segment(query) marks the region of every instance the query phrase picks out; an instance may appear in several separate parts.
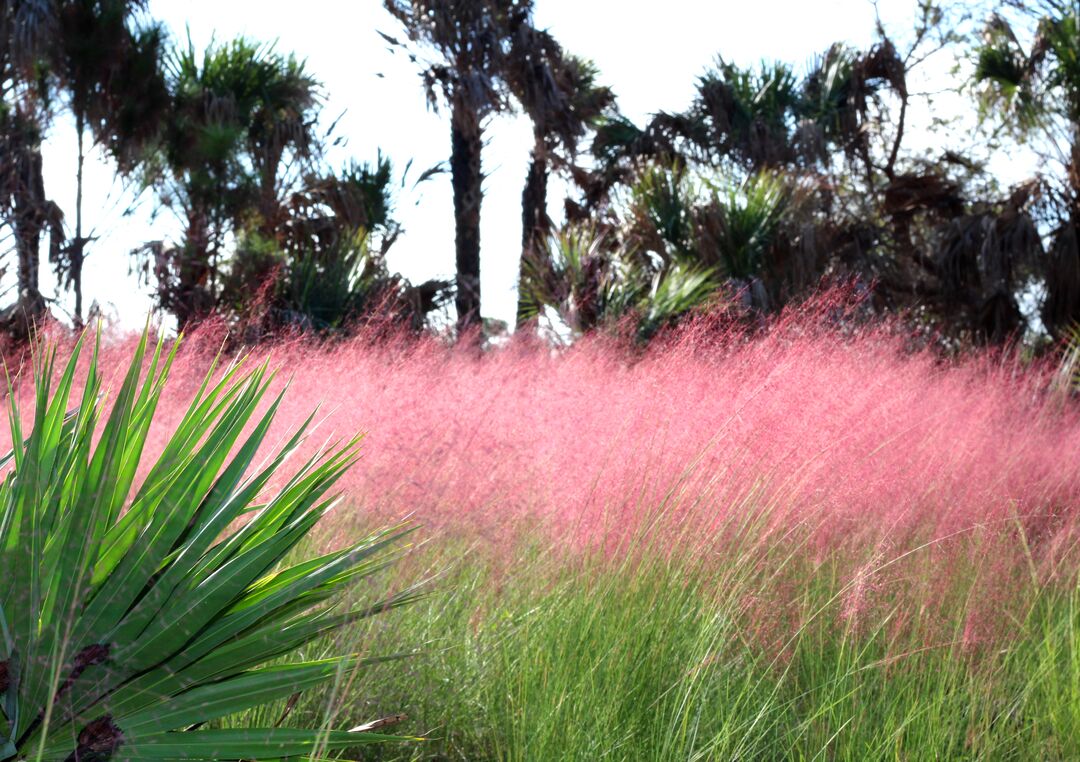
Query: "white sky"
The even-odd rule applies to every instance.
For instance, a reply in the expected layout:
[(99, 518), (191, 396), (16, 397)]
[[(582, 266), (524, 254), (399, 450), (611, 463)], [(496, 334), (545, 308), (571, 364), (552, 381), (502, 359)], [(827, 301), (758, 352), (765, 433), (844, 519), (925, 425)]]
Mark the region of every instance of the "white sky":
[[(428, 111), (415, 67), (402, 54), (392, 54), (375, 30), (399, 35), (397, 23), (383, 11), (380, 0), (289, 0), (150, 0), (150, 14), (166, 23), (180, 41), (188, 27), (196, 46), (241, 35), (277, 43), (279, 50), (308, 58), (309, 70), (325, 84), (325, 120), (345, 112), (336, 132), (350, 140), (344, 154), (371, 160), (379, 147), (391, 157), (399, 174), (411, 158), (410, 181), (398, 193), (396, 215), (406, 230), (391, 252), (390, 265), (414, 281), (453, 274), (453, 229), (450, 178), (444, 174), (413, 189), (412, 179), (449, 155), (449, 128), (445, 116)], [(567, 50), (595, 60), (603, 82), (613, 86), (624, 114), (641, 123), (652, 111), (685, 109), (693, 97), (695, 80), (718, 54), (743, 65), (765, 58), (787, 60), (799, 66), (837, 40), (864, 47), (872, 41), (874, 9), (868, 0), (758, 0), (754, 3), (699, 0), (630, 1), (624, 0), (535, 0), (537, 24), (548, 27)], [(124, 220), (119, 213), (130, 199), (113, 182), (113, 168), (96, 155), (88, 162), (85, 218), (101, 237), (89, 247), (84, 281), (85, 305), (95, 300), (129, 324), (142, 324), (149, 301), (129, 274), (130, 250), (143, 241), (176, 235), (178, 227), (166, 210), (151, 224), (149, 217), (155, 201), (147, 195), (136, 214)], [(512, 321), (520, 237), (520, 198), (531, 142), (531, 129), (523, 117), (499, 117), (490, 126), (483, 164), (487, 177), (481, 216), (483, 314)], [(45, 154), (46, 189), (74, 223), (75, 137), (68, 120), (54, 125)], [(902, 34), (911, 27), (916, 0), (881, 0), (880, 11), (887, 25)], [(552, 215), (562, 210), (558, 190), (553, 188)], [(43, 291), (52, 290), (52, 279), (42, 269)]]

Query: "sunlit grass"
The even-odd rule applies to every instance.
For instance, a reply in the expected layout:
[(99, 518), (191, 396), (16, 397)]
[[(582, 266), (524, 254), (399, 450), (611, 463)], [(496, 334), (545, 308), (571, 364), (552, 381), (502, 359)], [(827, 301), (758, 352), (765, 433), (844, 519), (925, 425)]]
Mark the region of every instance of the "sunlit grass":
[[(680, 554), (647, 543), (619, 558), (562, 552), (534, 539), (496, 556), (446, 538), (421, 548), (397, 576), (398, 585), (443, 571), (426, 600), (343, 637), (376, 653), (403, 642), (427, 644), (409, 663), (367, 670), (350, 685), (302, 700), (287, 722), (324, 716), (329, 706), (350, 716), (380, 716), (404, 710), (406, 730), (430, 739), (421, 745), (365, 750), (363, 759), (637, 760), (732, 759), (1071, 759), (1080, 753), (1080, 595), (1074, 585), (1031, 582), (1000, 607), (1001, 616), (1017, 619), (980, 640), (970, 619), (982, 609), (964, 604), (986, 583), (977, 564), (952, 579), (949, 599), (921, 619), (902, 619), (916, 580), (885, 584), (876, 589), (877, 602), (856, 619), (849, 608), (853, 585), (838, 559), (813, 560), (803, 541), (781, 541), (766, 547), (743, 541), (704, 555)], [(907, 567), (910, 575), (934, 574), (932, 563)], [(897, 558), (886, 558), (875, 567), (883, 573)]]
[[(343, 727), (393, 717), (392, 732), (428, 738), (424, 743), (346, 752), (346, 757), (460, 759), (1068, 759), (1080, 757), (1077, 555), (1080, 518), (1080, 417), (1073, 403), (1047, 392), (1045, 372), (983, 357), (948, 364), (904, 349), (885, 329), (851, 334), (819, 328), (814, 315), (791, 318), (752, 341), (701, 326), (641, 355), (597, 338), (558, 356), (527, 344), (480, 356), (427, 341), (372, 344), (361, 337), (328, 346), (299, 341), (263, 349), (294, 381), (268, 442), (277, 440), (322, 400), (319, 434), (298, 456), (339, 432), (367, 430), (361, 461), (340, 482), (346, 498), (320, 525), (300, 556), (346, 547), (389, 519), (413, 518), (427, 540), (401, 566), (357, 587), (357, 595), (398, 592), (423, 579), (430, 597), (306, 647), (290, 659), (317, 659), (336, 653), (412, 656), (341, 673), (326, 690), (227, 720), (232, 725)], [(146, 449), (158, 450), (182, 417), (182, 391), (198, 383), (217, 343), (194, 338), (178, 359), (177, 396), (166, 398)], [(109, 356), (117, 362), (127, 351), (120, 341)]]

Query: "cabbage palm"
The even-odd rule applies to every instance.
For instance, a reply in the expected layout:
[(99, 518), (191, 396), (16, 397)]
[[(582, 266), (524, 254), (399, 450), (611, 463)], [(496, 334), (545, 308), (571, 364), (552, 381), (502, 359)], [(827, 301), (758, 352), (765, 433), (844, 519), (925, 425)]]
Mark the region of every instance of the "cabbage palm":
[[(450, 168), (454, 199), (456, 284), (455, 301), (459, 334), (481, 324), (480, 251), (480, 213), (483, 194), (481, 158), (485, 120), (492, 114), (509, 109), (511, 104), (506, 76), (511, 46), (518, 31), (531, 21), (532, 0), (384, 0), (384, 7), (403, 27), (410, 43), (421, 49), (409, 55), (423, 66), (422, 77), (429, 104), (435, 109), (441, 100), (450, 108), (451, 148)], [(387, 35), (386, 39), (396, 46), (404, 44)]]
[[(82, 207), (82, 173), (85, 157), (85, 138), (88, 132), (115, 157), (122, 172), (130, 171), (142, 146), (157, 133), (165, 98), (158, 63), (163, 34), (157, 26), (134, 23), (144, 4), (141, 0), (59, 0), (47, 3), (24, 0), (7, 0), (0, 10), (0, 79), (4, 83), (0, 120), (0, 136), (7, 161), (0, 168), (0, 186), (9, 225), (15, 230), (20, 299), (12, 310), (32, 320), (46, 309), (38, 287), (39, 243), (46, 229), (51, 237), (49, 255), (62, 285), (75, 288), (75, 321), (80, 322), (82, 309), (81, 270), (88, 236), (84, 235)], [(74, 236), (66, 241), (61, 210), (47, 198), (43, 185), (41, 137), (54, 114), (60, 95), (75, 118), (78, 144)]]
[(227, 44), (210, 46), (200, 57), (191, 43), (175, 52), (167, 62), (171, 102), (169, 120), (157, 153), (148, 161), (154, 183), (163, 202), (177, 213), (184, 223), (183, 242), (177, 247), (159, 247), (154, 254), (160, 304), (176, 316), (181, 327), (214, 309), (219, 292), (225, 234), (241, 226), (250, 210), (255, 210), (263, 226), (272, 229), (280, 220), (283, 161), (288, 153), (301, 158), (311, 150), (311, 131), (318, 85), (296, 58), (279, 54), (272, 47), (238, 39)]
[[(519, 278), (524, 277), (526, 262), (539, 252), (552, 227), (547, 214), (547, 188), (551, 165), (572, 166), (580, 141), (614, 105), (614, 95), (610, 89), (597, 84), (598, 71), (592, 62), (566, 53), (550, 33), (525, 24), (518, 31), (510, 52), (507, 75), (512, 92), (532, 122), (534, 142), (522, 197), (522, 250)], [(522, 324), (525, 304), (519, 293), (517, 323)]]
[(261, 405), (272, 379), (265, 366), (244, 372), (238, 364), (208, 376), (160, 453), (142, 469), (147, 434), (177, 351), (149, 350), (144, 336), (110, 405), (103, 404), (95, 347), (84, 387), (76, 387), (81, 341), (64, 369), (54, 374), (54, 353), (41, 353), (35, 369), (36, 395), (27, 432), (15, 401), (10, 416), (14, 450), (2, 459), (7, 470), (0, 488), (0, 745), (0, 760), (149, 759), (230, 760), (308, 756), (385, 739), (365, 732), (318, 729), (254, 728), (203, 729), (205, 724), (319, 685), (380, 659), (353, 653), (325, 660), (279, 662), (312, 640), (417, 597), (416, 589), (391, 594), (368, 606), (345, 604), (340, 592), (369, 577), (394, 557), (402, 529), (383, 531), (328, 554), (291, 564), (285, 560), (335, 502), (332, 485), (357, 458), (357, 438), (319, 451), (287, 479), (280, 473), (285, 459), (302, 441), (310, 418), (275, 452), (256, 464), (282, 396)]
[(58, 206), (48, 198), (44, 185), (41, 146), (44, 133), (52, 112), (48, 77), (43, 75), (47, 53), (56, 41), (58, 23), (54, 4), (31, 0), (1, 0), (0, 5), (0, 206), (4, 224), (10, 230), (17, 261), (17, 301), (0, 315), (0, 320), (9, 331), (25, 337), (31, 324), (45, 312), (45, 302), (38, 285), (39, 248), (43, 235), (48, 231), (52, 251), (58, 252), (64, 239), (63, 216)]
[(137, 162), (137, 156), (159, 132), (167, 103), (167, 94), (160, 66), (164, 40), (164, 31), (154, 23), (139, 23), (138, 14), (145, 5), (145, 0), (63, 0), (57, 7), (57, 38), (47, 51), (48, 65), (59, 89), (67, 95), (68, 106), (75, 119), (77, 142), (75, 233), (53, 262), (61, 285), (73, 288), (75, 298), (74, 317), (77, 327), (82, 321), (82, 269), (89, 237), (84, 233), (83, 206), (83, 170), (85, 161), (87, 133), (114, 156), (121, 172), (131, 172)]
[(782, 63), (762, 63), (758, 70), (744, 69), (720, 59), (715, 69), (706, 73), (698, 82), (698, 96), (691, 110), (691, 117), (699, 123), (698, 143), (714, 161), (726, 155), (746, 163), (751, 170), (787, 165), (795, 159), (793, 129), (799, 104), (798, 82), (790, 66)]
[(1024, 20), (1036, 28), (1034, 39), (1026, 47), (1006, 17), (994, 14), (987, 24), (981, 43), (975, 50), (975, 82), (981, 86), (981, 99), (987, 114), (999, 115), (1004, 125), (1020, 135), (1037, 133), (1053, 153), (1048, 159), (1059, 161), (1064, 168), (1056, 186), (1050, 189), (1052, 225), (1045, 279), (1047, 293), (1042, 312), (1043, 323), (1055, 333), (1067, 331), (1080, 317), (1080, 3), (1075, 0), (1047, 0), (1016, 5)]

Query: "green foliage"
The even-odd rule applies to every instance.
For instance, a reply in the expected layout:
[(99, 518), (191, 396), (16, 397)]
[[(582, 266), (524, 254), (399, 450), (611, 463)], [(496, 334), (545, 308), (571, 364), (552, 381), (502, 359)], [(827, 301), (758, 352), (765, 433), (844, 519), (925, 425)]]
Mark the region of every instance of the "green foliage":
[(340, 606), (340, 593), (385, 567), (396, 555), (403, 528), (380, 531), (349, 546), (290, 565), (284, 561), (334, 503), (333, 483), (357, 459), (357, 437), (321, 450), (284, 481), (279, 473), (285, 459), (301, 443), (311, 417), (260, 465), (255, 462), (283, 396), (262, 404), (273, 378), (265, 366), (245, 372), (236, 364), (208, 376), (154, 461), (143, 463), (147, 436), (177, 350), (164, 354), (161, 343), (148, 354), (145, 335), (110, 406), (101, 402), (96, 348), (82, 390), (76, 389), (81, 342), (58, 376), (53, 352), (42, 353), (35, 368), (36, 397), (30, 431), (24, 435), (21, 411), (13, 401), (10, 417), (14, 447), (0, 492), (0, 727), (0, 759), (234, 759), (305, 756), (386, 739), (382, 735), (321, 729), (289, 730), (273, 727), (202, 730), (203, 724), (301, 691), (370, 665), (376, 658), (354, 654), (268, 667), (315, 639), (416, 598), (416, 589), (405, 589), (368, 606)]
[(784, 226), (797, 210), (784, 176), (761, 171), (739, 181), (730, 176), (696, 177), (680, 166), (671, 168), (653, 164), (641, 170), (631, 188), (622, 246), (637, 255), (628, 258), (637, 264), (637, 281), (653, 279), (649, 269), (659, 277), (638, 297), (642, 313), (668, 316), (643, 333), (651, 336), (655, 327), (702, 304), (718, 286), (718, 276), (733, 282), (740, 288), (750, 286), (759, 292), (754, 301), (759, 309), (769, 308), (760, 283), (772, 274), (776, 249), (781, 241)]
[(1072, 10), (1056, 18), (1045, 18), (1039, 27), (1040, 44), (1045, 46), (1054, 63), (1052, 70), (1048, 73), (1047, 80), (1049, 86), (1059, 88), (1066, 94), (1069, 117), (1075, 122), (1080, 121), (1080, 7), (1074, 6)]
[(638, 339), (645, 340), (651, 338), (662, 328), (675, 322), (680, 318), (705, 305), (716, 293), (719, 286), (714, 270), (682, 260), (676, 260), (665, 268), (654, 273), (650, 281), (648, 290), (635, 306), (639, 316), (637, 331)]
[(305, 176), (290, 201), (281, 229), (275, 231), (286, 249), (297, 251), (328, 248), (362, 234), (379, 237), (379, 250), (385, 255), (400, 231), (393, 218), (393, 167), (389, 159), (380, 152), (373, 163), (351, 160), (336, 173), (328, 170), (314, 171)]
[(339, 174), (332, 192), (334, 196), (326, 202), (356, 227), (362, 226), (370, 229), (391, 224), (391, 203), (392, 165), (389, 159), (380, 153), (374, 163), (351, 161)]
[[(846, 561), (804, 558), (796, 542), (751, 543), (755, 518), (746, 539), (696, 565), (684, 551), (699, 538), (682, 538), (614, 557), (553, 553), (546, 539), (529, 535), (513, 546), (512, 563), (475, 547), (442, 542), (432, 565), (452, 567), (440, 592), (372, 627), (374, 642), (431, 642), (411, 674), (389, 665), (374, 668), (358, 702), (374, 700), (377, 711), (403, 710), (430, 730), (431, 744), (381, 748), (365, 758), (384, 760), (686, 759), (867, 760), (926, 759), (1073, 759), (1080, 751), (1080, 592), (1071, 583), (1029, 589), (1031, 611), (1017, 623), (1017, 635), (998, 650), (963, 643), (966, 601), (977, 589), (974, 571), (949, 581), (957, 596), (942, 608), (932, 607), (906, 632), (898, 614), (855, 628), (838, 618), (850, 580), (839, 569)], [(939, 579), (941, 569), (930, 554), (914, 573), (922, 583)], [(316, 715), (325, 701), (314, 691), (295, 710), (301, 716)], [(767, 609), (775, 599), (775, 619), (764, 621), (749, 613), (756, 602)], [(888, 601), (892, 586), (883, 582), (874, 593)], [(932, 623), (944, 631), (934, 635), (922, 627)], [(405, 578), (428, 572), (413, 568)]]
[(280, 307), (320, 331), (341, 328), (346, 322), (378, 307), (380, 300), (393, 299), (399, 283), (389, 272), (380, 257), (370, 250), (366, 234), (360, 232), (352, 238), (340, 241), (332, 248), (317, 255), (290, 256), (285, 268), (280, 288)]
[(562, 323), (576, 335), (600, 326), (617, 324), (626, 319), (632, 320), (637, 339), (647, 341), (660, 329), (706, 303), (715, 293), (719, 285), (713, 270), (681, 258), (666, 261), (654, 255), (608, 248), (604, 236), (589, 228), (567, 227), (550, 237), (546, 251), (526, 263), (525, 277), (520, 285), (525, 295), (526, 319), (541, 317), (545, 308), (553, 309)]
[(1047, 128), (1047, 119), (1059, 116), (1075, 123), (1080, 120), (1080, 8), (1074, 2), (1017, 7), (1025, 13), (1024, 20), (1036, 26), (1034, 38), (1026, 50), (1012, 24), (1005, 17), (995, 14), (989, 20), (980, 43), (974, 48), (975, 66), (973, 81), (981, 87), (982, 104), (987, 116), (1000, 117), (992, 111), (999, 106), (1007, 124), (1013, 119), (1021, 131)]
[(1037, 126), (1042, 106), (1033, 90), (1029, 62), (1011, 31), (1004, 23), (991, 24), (982, 43), (975, 50), (974, 82), (982, 86), (979, 105), (985, 116), (1000, 110), (1012, 114), (1023, 131)]
[(697, 94), (689, 110), (670, 122), (693, 153), (702, 155), (715, 165), (732, 163), (747, 171), (828, 167), (831, 153), (840, 150), (850, 158), (869, 150), (868, 113), (872, 102), (880, 107), (879, 92), (887, 87), (906, 98), (905, 65), (888, 39), (884, 36), (879, 44), (862, 53), (839, 43), (831, 46), (810, 65), (804, 74), (798, 76), (788, 63), (763, 62), (756, 68), (743, 68), (722, 59), (697, 82)]
[(644, 132), (630, 120), (625, 117), (617, 115), (600, 118), (597, 124), (595, 136), (591, 148), (591, 152), (594, 158), (603, 165), (613, 165), (624, 156), (632, 152), (633, 145), (644, 140)]
[(311, 112), (318, 103), (318, 82), (306, 72), (303, 62), (276, 52), (273, 47), (239, 38), (223, 45), (210, 45), (200, 56), (190, 41), (186, 47), (176, 49), (166, 64), (173, 104), (162, 150), (167, 170), (173, 177), (167, 188), (167, 200), (176, 195), (176, 202), (231, 221), (252, 199), (265, 172), (276, 178), (283, 152), (289, 147), (303, 154), (310, 141)]
[(525, 276), (519, 286), (522, 293), (523, 316), (527, 321), (540, 317), (545, 307), (552, 307), (571, 330), (579, 332), (593, 328), (603, 320), (620, 317), (629, 307), (624, 293), (617, 289), (611, 271), (611, 263), (604, 249), (604, 238), (595, 231), (584, 227), (567, 227), (553, 234), (543, 255), (525, 260)]
[(818, 123), (835, 124), (838, 114), (844, 111), (849, 105), (851, 82), (858, 56), (855, 51), (843, 45), (835, 44), (816, 60), (808, 73), (802, 87), (801, 112)]
[[(322, 140), (313, 131), (320, 99), (319, 84), (308, 74), (302, 61), (240, 38), (224, 45), (212, 45), (199, 56), (191, 45), (174, 53), (169, 69), (173, 116), (159, 148), (144, 164), (164, 203), (174, 208), (185, 224), (184, 239), (179, 245), (150, 244), (139, 251), (144, 279), (155, 282), (159, 305), (176, 316), (181, 326), (218, 311), (250, 328), (262, 320), (261, 331), (283, 325), (337, 331), (368, 312), (384, 307), (385, 315), (419, 330), (427, 314), (440, 306), (447, 287), (434, 281), (415, 287), (386, 269), (385, 254), (401, 232), (392, 218), (393, 165), (381, 152), (373, 163), (350, 161), (337, 173), (321, 163)], [(235, 248), (225, 251), (227, 233), (234, 233)]]
[(640, 245), (651, 248), (663, 257), (686, 257), (694, 255), (696, 248), (696, 235), (694, 215), (694, 194), (685, 170), (679, 167), (669, 168), (654, 164), (642, 170), (630, 188), (630, 210), (631, 224), (637, 227), (630, 232), (643, 238)]
[(762, 63), (758, 70), (744, 69), (720, 59), (715, 69), (702, 77), (698, 84), (699, 96), (697, 107), (711, 128), (710, 138), (718, 151), (735, 150), (754, 167), (784, 163), (790, 160), (790, 137), (800, 103), (798, 82), (790, 66), (782, 62)]
[(769, 251), (788, 210), (790, 194), (782, 179), (774, 175), (762, 173), (750, 177), (740, 184), (727, 183), (722, 185), (714, 182), (708, 183), (712, 196), (711, 203), (703, 214), (710, 218), (703, 223), (712, 234), (711, 245), (708, 250), (710, 255), (716, 257), (721, 271), (729, 277), (746, 280), (761, 276), (766, 264)]

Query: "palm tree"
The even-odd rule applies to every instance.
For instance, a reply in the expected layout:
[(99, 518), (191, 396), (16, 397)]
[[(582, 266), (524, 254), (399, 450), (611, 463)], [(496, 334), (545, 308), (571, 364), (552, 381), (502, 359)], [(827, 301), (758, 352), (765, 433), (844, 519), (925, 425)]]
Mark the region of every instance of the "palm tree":
[(57, 41), (48, 51), (49, 66), (60, 89), (66, 93), (70, 111), (74, 114), (77, 140), (76, 197), (74, 236), (52, 261), (62, 286), (73, 288), (75, 298), (74, 319), (77, 326), (82, 322), (82, 269), (89, 237), (84, 234), (83, 203), (83, 173), (88, 131), (94, 143), (103, 146), (113, 155), (121, 172), (126, 174), (134, 168), (137, 155), (159, 132), (167, 103), (167, 92), (160, 66), (164, 37), (163, 29), (155, 23), (135, 24), (137, 14), (145, 5), (145, 0), (63, 0), (57, 11)]
[(0, 207), (5, 225), (11, 230), (17, 261), (17, 299), (0, 317), (9, 332), (25, 337), (29, 328), (45, 311), (45, 301), (38, 286), (39, 248), (42, 236), (49, 230), (51, 249), (58, 251), (64, 239), (61, 210), (47, 196), (43, 182), (41, 144), (44, 129), (51, 115), (47, 78), (41, 76), (46, 52), (56, 39), (56, 18), (53, 7), (29, 0), (0, 0)]
[[(551, 231), (551, 222), (547, 214), (547, 195), (548, 177), (552, 164), (569, 166), (573, 164), (579, 142), (604, 114), (612, 110), (615, 102), (614, 93), (608, 88), (597, 84), (598, 70), (591, 61), (566, 54), (550, 34), (524, 24), (518, 31), (512, 46), (507, 75), (513, 94), (533, 123), (534, 144), (522, 197), (522, 249), (518, 282), (525, 276), (527, 262), (538, 255)], [(526, 301), (519, 292), (517, 315), (518, 327), (524, 323)]]
[(698, 94), (687, 116), (689, 127), (685, 134), (703, 153), (706, 160), (717, 163), (728, 157), (744, 164), (752, 171), (789, 165), (796, 159), (793, 130), (799, 105), (798, 82), (790, 66), (783, 63), (762, 63), (757, 71), (740, 68), (720, 58), (715, 68), (701, 77), (698, 83)]
[(1018, 136), (1037, 132), (1047, 149), (1046, 164), (1059, 164), (1063, 172), (1043, 190), (1049, 200), (1051, 233), (1045, 273), (1046, 298), (1042, 310), (1043, 323), (1057, 336), (1066, 333), (1080, 318), (1080, 3), (1076, 0), (1045, 0), (1014, 4), (1025, 25), (1036, 28), (1034, 39), (1025, 48), (1009, 20), (995, 13), (988, 22), (981, 42), (976, 49), (975, 82), (982, 86), (982, 104), (987, 115), (993, 114)]
[[(4, 83), (0, 113), (0, 136), (6, 160), (0, 168), (0, 202), (13, 229), (18, 259), (19, 300), (5, 314), (27, 324), (45, 311), (45, 301), (38, 288), (39, 242), (47, 229), (50, 236), (49, 256), (62, 286), (75, 289), (75, 323), (81, 323), (82, 305), (81, 272), (88, 239), (83, 230), (83, 173), (87, 133), (112, 154), (124, 174), (134, 169), (137, 154), (158, 131), (166, 94), (158, 65), (163, 33), (156, 24), (135, 23), (145, 0), (59, 0), (50, 3), (5, 0), (0, 15), (0, 79)], [(75, 118), (77, 135), (76, 200), (74, 237), (65, 241), (64, 214), (47, 196), (43, 185), (41, 137), (53, 114), (60, 94)]]
[[(384, 0), (384, 7), (403, 26), (409, 41), (433, 55), (432, 60), (425, 60), (420, 52), (411, 55), (423, 64), (422, 77), (429, 104), (436, 109), (441, 100), (450, 108), (451, 138), (450, 171), (454, 197), (457, 325), (460, 334), (481, 324), (480, 251), (480, 215), (483, 192), (481, 156), (485, 121), (491, 114), (511, 108), (506, 77), (511, 46), (519, 30), (531, 22), (532, 0)], [(385, 36), (392, 45), (403, 46), (396, 38)]]
[(265, 235), (272, 235), (281, 228), (287, 213), (285, 202), (302, 182), (309, 162), (319, 150), (318, 139), (314, 132), (315, 119), (321, 101), (320, 84), (306, 70), (304, 62), (292, 56), (284, 57), (271, 55), (261, 62), (261, 94), (251, 116), (246, 139), (246, 149), (258, 187), (257, 209), (260, 230)]
[(638, 341), (647, 342), (662, 329), (710, 300), (719, 287), (715, 271), (679, 257), (666, 261), (658, 257), (641, 256), (642, 252), (623, 249), (593, 228), (568, 224), (545, 240), (545, 255), (528, 259), (521, 287), (525, 303), (525, 319), (537, 319), (549, 307), (573, 337), (604, 326), (617, 327), (628, 319)]
[(284, 157), (300, 159), (310, 154), (318, 84), (294, 57), (280, 55), (271, 47), (239, 39), (225, 45), (212, 45), (199, 57), (191, 43), (174, 53), (169, 61), (170, 115), (157, 151), (146, 160), (161, 201), (175, 211), (184, 223), (183, 242), (177, 247), (154, 245), (143, 250), (145, 272), (153, 268), (157, 280), (159, 301), (183, 326), (213, 310), (219, 295), (225, 236), (242, 228), (253, 209), (260, 228), (271, 234), (280, 220)]

